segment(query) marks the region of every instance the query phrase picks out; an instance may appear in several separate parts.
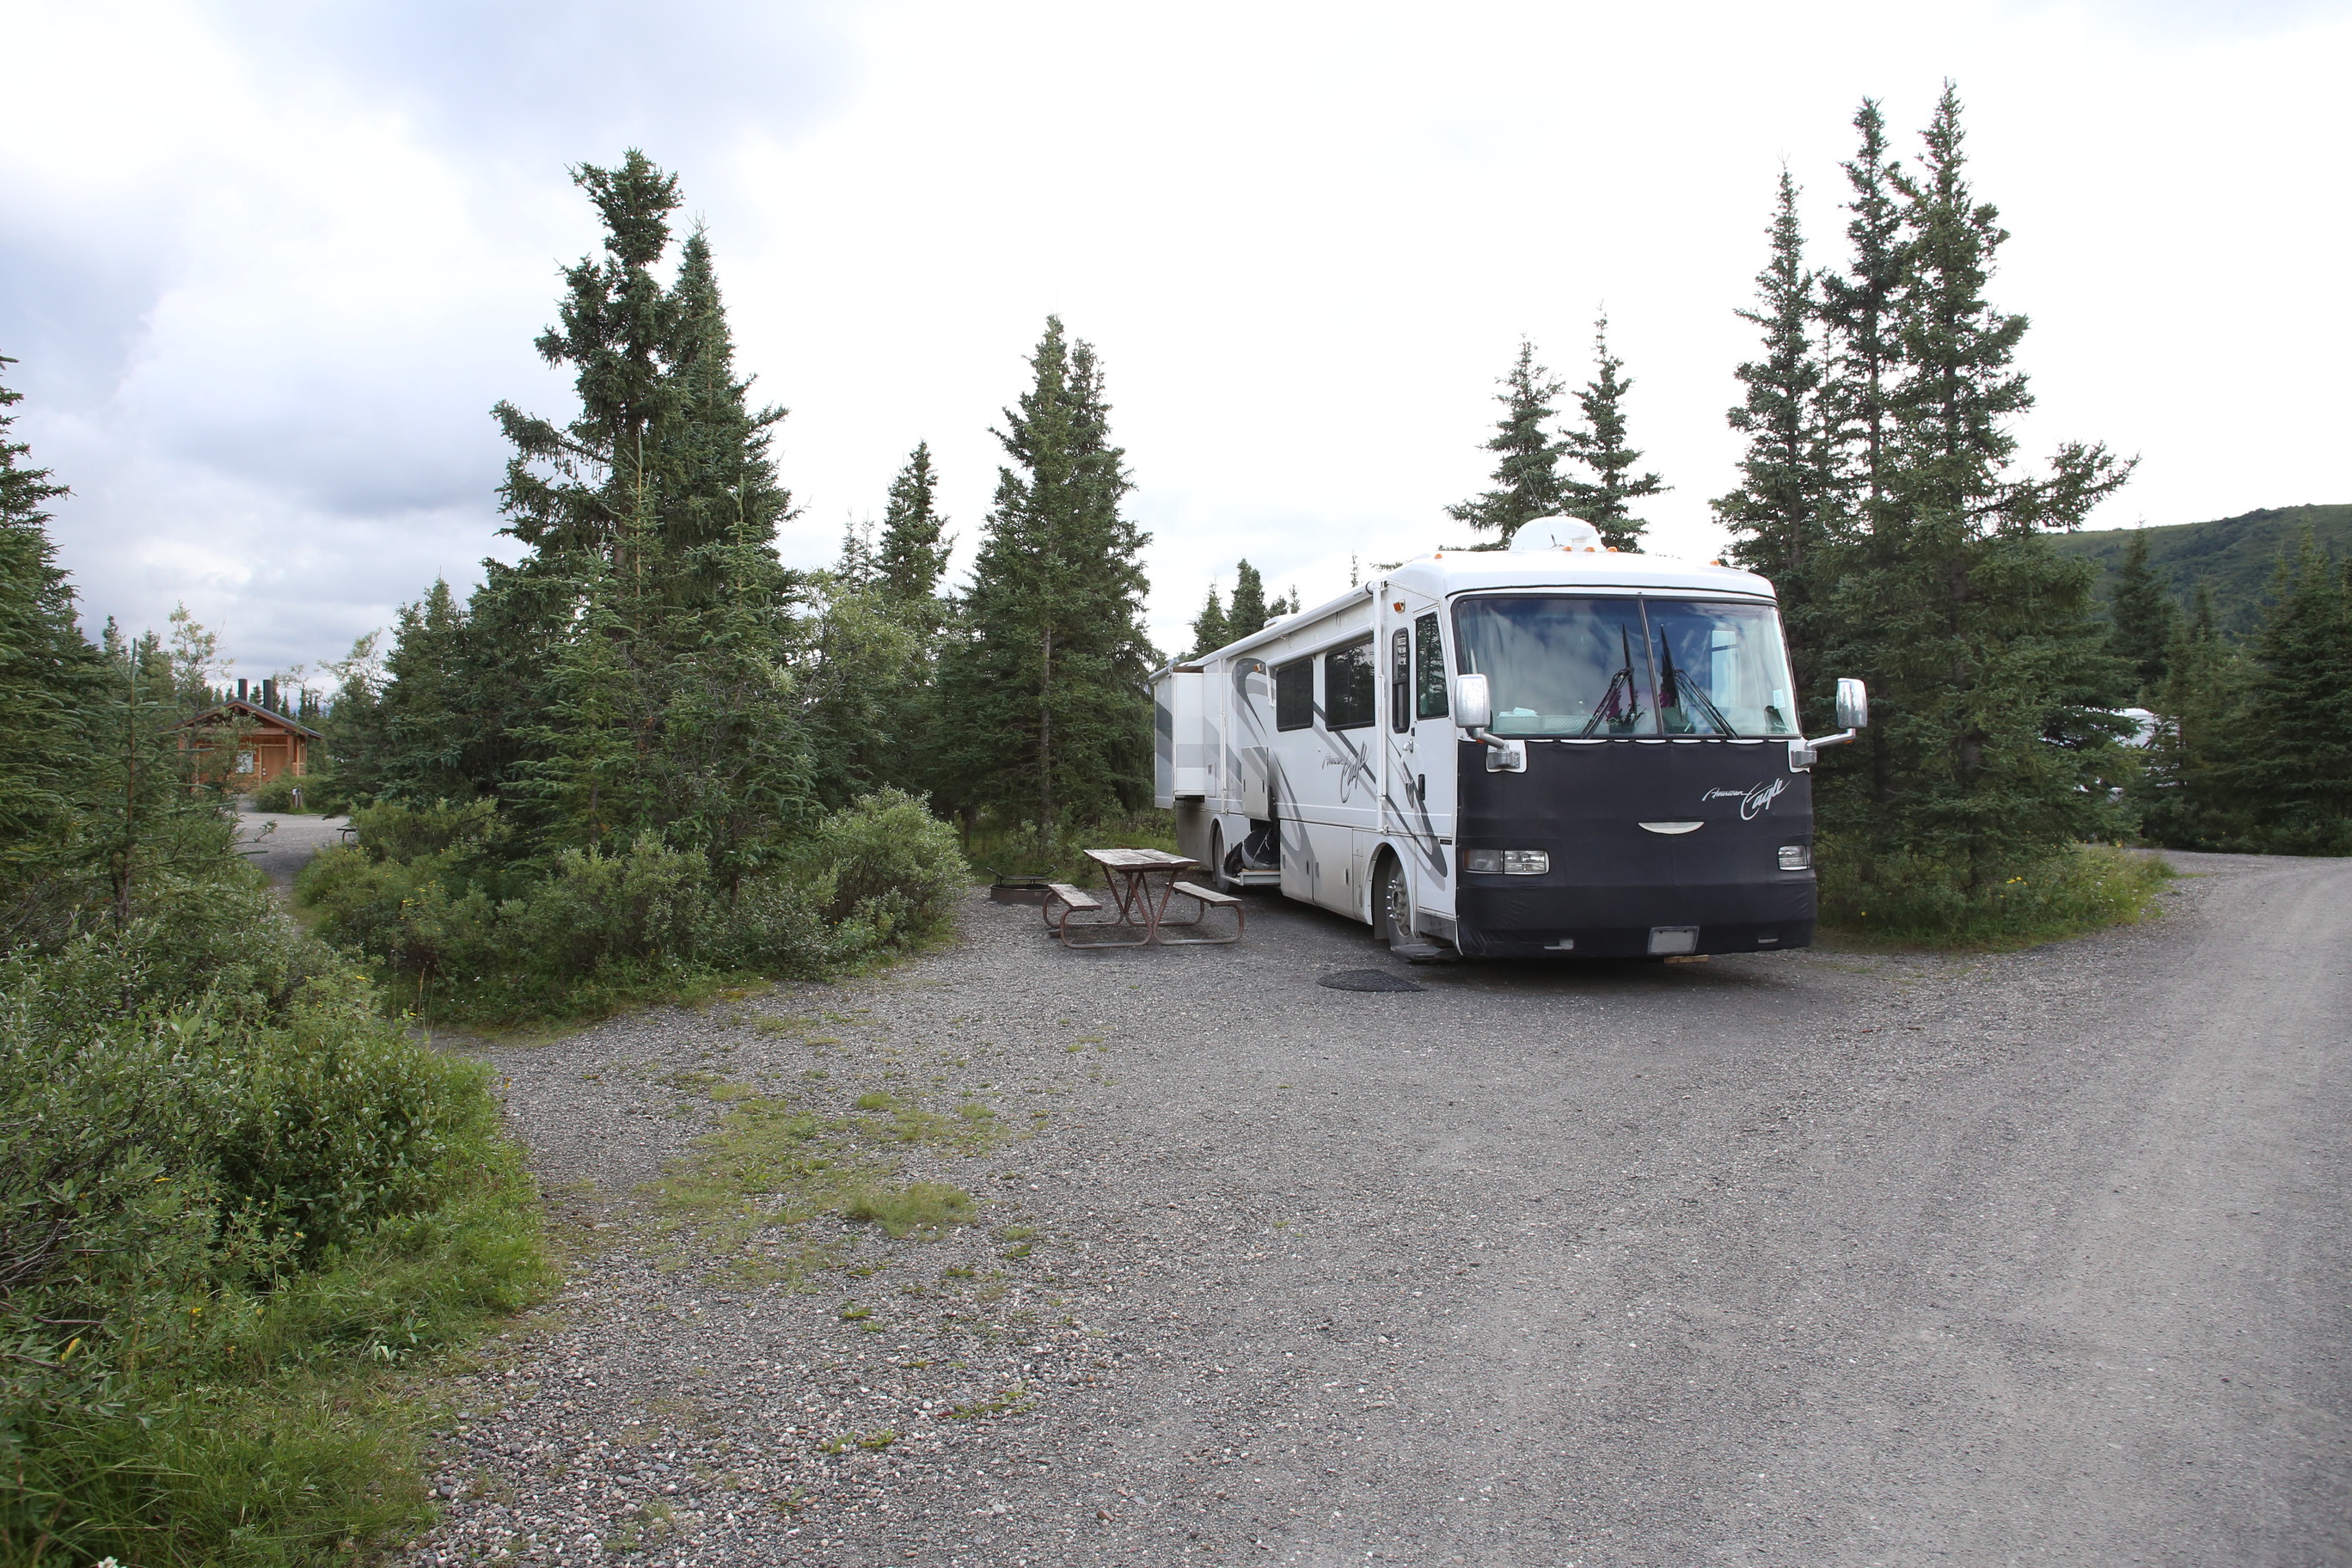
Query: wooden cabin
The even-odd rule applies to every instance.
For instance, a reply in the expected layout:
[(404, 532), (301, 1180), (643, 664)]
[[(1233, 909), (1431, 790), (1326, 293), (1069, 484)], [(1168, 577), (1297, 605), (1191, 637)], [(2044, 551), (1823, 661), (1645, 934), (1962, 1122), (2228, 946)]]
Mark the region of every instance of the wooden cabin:
[(182, 749), (196, 752), (195, 773), (199, 783), (218, 784), (238, 793), (248, 792), (282, 776), (300, 777), (309, 771), (310, 744), (322, 739), (320, 732), (260, 703), (238, 696), (182, 722)]

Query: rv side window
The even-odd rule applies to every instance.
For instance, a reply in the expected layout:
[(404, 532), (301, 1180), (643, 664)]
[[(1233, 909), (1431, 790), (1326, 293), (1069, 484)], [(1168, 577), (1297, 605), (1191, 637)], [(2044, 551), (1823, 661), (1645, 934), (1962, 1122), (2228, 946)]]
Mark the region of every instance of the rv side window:
[(1409, 731), (1412, 721), (1410, 636), (1405, 630), (1400, 629), (1393, 633), (1391, 685), (1391, 727), (1398, 732)]
[(1277, 731), (1290, 731), (1311, 727), (1314, 718), (1313, 660), (1308, 658), (1274, 670), (1276, 721)]
[(1328, 730), (1338, 731), (1372, 726), (1377, 721), (1376, 674), (1373, 641), (1369, 636), (1361, 641), (1325, 654), (1325, 721)]
[(1414, 682), (1418, 718), (1443, 718), (1448, 714), (1447, 683), (1438, 615), (1433, 614), (1419, 616), (1415, 624), (1416, 656)]

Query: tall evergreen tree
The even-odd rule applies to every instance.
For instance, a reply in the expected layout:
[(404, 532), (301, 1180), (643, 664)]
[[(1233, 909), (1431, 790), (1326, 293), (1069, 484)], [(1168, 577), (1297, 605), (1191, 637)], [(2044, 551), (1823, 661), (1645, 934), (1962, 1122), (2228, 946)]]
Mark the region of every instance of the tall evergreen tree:
[(1506, 410), (1486, 448), (1499, 455), (1493, 477), (1496, 487), (1474, 500), (1447, 507), (1447, 516), (1496, 536), (1496, 548), (1507, 548), (1517, 531), (1529, 521), (1561, 514), (1565, 505), (1559, 463), (1568, 446), (1549, 428), (1557, 415), (1556, 401), (1565, 386), (1534, 361), (1532, 343), (1523, 339), (1516, 362), (1496, 395)]
[(2091, 506), (2123, 483), (2130, 468), (2099, 447), (2064, 446), (2043, 479), (2017, 477), (2008, 420), (2032, 404), (2024, 375), (2012, 363), (2026, 319), (1995, 310), (1984, 294), (2003, 233), (1995, 207), (1977, 201), (1966, 179), (1958, 94), (1948, 85), (1926, 133), (1920, 175), (1895, 178), (1903, 197), (1905, 275), (1894, 304), (1903, 368), (1890, 395), (1880, 498), (1840, 580), (1837, 613), (1848, 629), (1843, 647), (1874, 681), (1874, 719), (1862, 749), (1871, 774), (1859, 799), (1851, 764), (1832, 770), (1832, 816), (1864, 826), (1874, 849), (1913, 851), (1953, 867), (1969, 897), (2073, 838), (2119, 831), (2106, 782), (2121, 722), (2102, 711), (2126, 696), (2126, 672), (2105, 654), (2091, 596), (2092, 568), (2057, 556), (2041, 530), (2077, 526)]
[(345, 658), (327, 665), (337, 682), (324, 714), (317, 726), (323, 733), (322, 761), (342, 797), (360, 803), (372, 802), (384, 788), (383, 772), (391, 754), (391, 741), (382, 699), (387, 677), (380, 652), (382, 632), (373, 631), (356, 639)]
[(1202, 611), (1192, 624), (1192, 657), (1198, 657), (1210, 653), (1234, 640), (1229, 620), (1217, 587), (1213, 583)]
[(2153, 700), (2159, 719), (2144, 777), (2135, 789), (2146, 837), (2172, 847), (2212, 849), (2243, 843), (2252, 830), (2253, 817), (2231, 770), (2240, 758), (2246, 734), (2247, 660), (2219, 634), (2210, 586), (2200, 583), (2187, 624), (2167, 652), (2165, 682)]
[(179, 607), (170, 647), (152, 633), (130, 640), (110, 620), (102, 647), (94, 649), (79, 630), (70, 580), (57, 564), (47, 506), (68, 492), (47, 469), (30, 466), (29, 444), (10, 438), (19, 394), (0, 385), (0, 951), (61, 941), (94, 913), (126, 922), (145, 909), (149, 891), (191, 871), (217, 870), (228, 861), (232, 830), (215, 788), (201, 785), (194, 764), (202, 756), (224, 765), (238, 738), (215, 732), (210, 754), (189, 748), (181, 723), (212, 700), (209, 680), (217, 665), (217, 640)]
[(393, 645), (385, 659), (386, 680), (377, 702), (377, 718), (383, 731), (384, 752), (378, 765), (378, 788), (390, 795), (420, 802), (470, 799), (477, 786), (467, 765), (480, 720), (475, 703), (468, 616), (445, 580), (438, 578), (422, 599), (397, 611)]
[(1611, 548), (1633, 550), (1649, 524), (1633, 513), (1631, 503), (1669, 489), (1657, 473), (1633, 473), (1643, 453), (1630, 447), (1622, 401), (1634, 383), (1620, 375), (1624, 363), (1610, 353), (1607, 341), (1607, 318), (1604, 312), (1595, 323), (1596, 375), (1575, 395), (1584, 422), (1565, 433), (1563, 443), (1568, 454), (1591, 472), (1591, 479), (1566, 479), (1561, 489), (1566, 511), (1591, 523)]
[(2149, 563), (2149, 550), (2144, 528), (2134, 529), (2117, 574), (2117, 583), (2111, 597), (2109, 651), (2130, 666), (2137, 690), (2144, 696), (2160, 691), (2167, 679), (2168, 652), (2181, 631), (2179, 608)]
[(2288, 853), (2336, 855), (2352, 854), (2352, 564), (2338, 563), (2318, 548), (2307, 529), (2296, 556), (2279, 561), (2262, 628), (2252, 645), (2253, 669), (2238, 757), (2221, 771), (2254, 820), (2249, 842), (2234, 847)]
[(919, 442), (890, 487), (877, 559), (877, 568), (892, 596), (903, 604), (929, 609), (936, 605), (940, 584), (947, 567), (950, 545), (943, 536), (945, 520), (936, 511), (936, 477), (927, 442)]
[(1830, 427), (1838, 444), (1847, 483), (1865, 512), (1880, 504), (1885, 489), (1893, 384), (1906, 361), (1897, 321), (1897, 302), (1907, 275), (1899, 162), (1890, 157), (1883, 116), (1876, 101), (1865, 98), (1852, 122), (1861, 140), (1855, 157), (1842, 165), (1849, 184), (1847, 235), (1850, 249), (1847, 268), (1822, 275), (1821, 311), (1833, 358), (1834, 373), (1825, 383)]
[[(98, 665), (77, 623), (74, 594), (48, 531), (48, 503), (69, 493), (47, 469), (28, 466), (29, 444), (8, 438), (23, 395), (0, 384), (0, 884), (55, 866), (70, 830), (78, 783), (90, 755), (85, 712), (97, 696)], [(0, 356), (0, 367), (16, 363)]]
[(955, 605), (939, 592), (950, 553), (936, 500), (937, 478), (927, 443), (919, 443), (889, 487), (879, 542), (871, 540), (871, 529), (852, 532), (836, 570), (817, 579), (798, 672), (812, 731), (815, 788), (821, 803), (834, 808), (885, 784), (925, 794), (939, 788), (937, 667), (942, 639), (952, 628)]
[(1740, 365), (1735, 374), (1745, 387), (1744, 401), (1727, 413), (1730, 426), (1747, 437), (1739, 488), (1712, 503), (1717, 518), (1734, 536), (1733, 560), (1775, 580), (1801, 700), (1821, 700), (1816, 679), (1834, 566), (1829, 552), (1846, 536), (1822, 396), (1826, 375), (1814, 332), (1818, 301), (1813, 276), (1805, 266), (1795, 183), (1784, 168), (1769, 236), (1769, 259), (1758, 279), (1758, 307), (1738, 314), (1763, 331), (1763, 356)]
[(1228, 641), (1253, 635), (1263, 628), (1276, 613), (1265, 599), (1262, 574), (1244, 558), (1238, 563), (1235, 586), (1224, 618)]
[[(514, 450), (501, 492), (508, 531), (530, 549), (518, 564), (486, 563), (486, 583), (462, 614), (437, 590), (404, 626), (383, 700), (394, 743), (385, 787), (409, 795), (494, 792), (514, 809), (532, 847), (621, 844), (647, 832), (701, 850), (730, 878), (758, 863), (805, 809), (808, 758), (790, 673), (802, 582), (776, 560), (772, 538), (792, 510), (769, 451), (782, 409), (754, 406), (739, 374), (708, 237), (698, 228), (680, 246), (673, 281), (659, 277), (679, 200), (677, 181), (634, 150), (613, 170), (584, 164), (574, 174), (605, 222), (604, 252), (567, 268), (558, 322), (537, 343), (549, 363), (573, 366), (580, 411), (561, 426), (502, 403), (493, 411)], [(445, 680), (456, 697), (445, 705), (434, 683)], [(463, 717), (441, 727), (444, 708)]]
[(631, 563), (620, 558), (624, 521), (646, 514), (661, 445), (656, 424), (676, 412), (687, 391), (668, 371), (680, 357), (682, 319), (688, 306), (654, 273), (671, 240), (668, 215), (680, 204), (677, 179), (632, 149), (616, 170), (582, 164), (573, 176), (599, 210), (606, 228), (604, 257), (584, 258), (567, 270), (558, 325), (542, 333), (535, 344), (548, 364), (574, 366), (581, 412), (562, 427), (500, 402), (492, 412), (514, 449), (502, 492), (508, 531), (549, 563), (574, 552), (598, 552), (625, 573)]
[(942, 666), (942, 721), (961, 805), (998, 809), (1032, 822), (1050, 837), (1060, 824), (1139, 803), (1149, 789), (1150, 709), (1145, 681), (1153, 655), (1142, 630), (1143, 578), (1138, 558), (1147, 538), (1121, 515), (1120, 502), (1129, 487), (1122, 450), (1110, 443), (1100, 369), (1089, 344), (1069, 342), (1060, 319), (1052, 317), (1030, 363), (1034, 379), (997, 434), (1007, 453), (967, 595), (965, 635), (947, 648)]

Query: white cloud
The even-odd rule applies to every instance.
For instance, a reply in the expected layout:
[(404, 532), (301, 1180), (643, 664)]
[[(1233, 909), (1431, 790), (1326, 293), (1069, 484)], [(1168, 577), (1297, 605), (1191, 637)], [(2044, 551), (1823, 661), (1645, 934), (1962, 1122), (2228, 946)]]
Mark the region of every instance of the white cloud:
[(224, 629), (247, 673), (333, 655), (443, 570), (458, 579), (492, 546), (500, 452), (485, 411), (499, 396), (559, 413), (566, 393), (529, 346), (553, 311), (557, 269), (597, 241), (561, 165), (638, 143), (684, 175), (691, 212), (709, 219), (747, 365), (792, 413), (778, 450), (805, 513), (787, 552), (822, 560), (919, 437), (933, 442), (967, 546), (993, 488), (995, 423), (1049, 310), (1102, 349), (1152, 549), (1156, 626), (1168, 642), (1241, 554), (1316, 598), (1343, 583), (1349, 557), (1391, 559), (1451, 536), (1441, 508), (1482, 486), (1492, 384), (1526, 332), (1557, 371), (1581, 381), (1597, 307), (1634, 377), (1633, 437), (1675, 489), (1654, 512), (1664, 547), (1712, 553), (1706, 500), (1728, 487), (1737, 444), (1723, 424), (1773, 180), (1784, 157), (1802, 182), (1817, 255), (1833, 258), (1848, 117), (1863, 94), (1883, 95), (1906, 150), (1945, 75), (1962, 85), (1979, 184), (2015, 232), (1995, 299), (2034, 318), (2023, 353), (2042, 405), (2021, 427), (2029, 451), (2079, 435), (2144, 454), (2140, 477), (2101, 521), (2172, 521), (2346, 494), (2340, 376), (2352, 320), (2333, 276), (2347, 242), (2331, 106), (2351, 29), (2341, 5), (2026, 6), (1948, 7), (1227, 6), (492, 7), (30, 6), (16, 34), (42, 65), (0, 110), (0, 342), (37, 456), (75, 486), (59, 532), (91, 612), (152, 624), (178, 598)]

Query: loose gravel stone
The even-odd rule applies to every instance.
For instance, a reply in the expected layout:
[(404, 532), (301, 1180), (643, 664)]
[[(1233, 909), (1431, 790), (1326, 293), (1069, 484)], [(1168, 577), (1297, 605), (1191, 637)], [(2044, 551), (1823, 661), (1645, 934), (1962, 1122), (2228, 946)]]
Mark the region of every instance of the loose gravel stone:
[[(1361, 927), (1257, 895), (1240, 946), (1069, 952), (1046, 937), (1034, 910), (971, 900), (957, 943), (868, 980), (622, 1017), (545, 1046), (485, 1046), (572, 1247), (562, 1299), (499, 1339), (462, 1379), (433, 1479), (443, 1514), (406, 1563), (967, 1564), (1465, 1563), (1525, 1564), (2331, 1562), (2345, 1481), (2347, 1007), (2352, 867), (2184, 856), (2199, 871), (2158, 923), (2002, 957), (1798, 952), (1677, 965), (1586, 963), (1417, 966), (1418, 993), (1343, 992), (1318, 980), (1390, 965)], [(719, 1085), (848, 1104), (861, 1092), (993, 1106), (1007, 1136), (986, 1152), (908, 1144), (905, 1175), (956, 1184), (982, 1200), (973, 1222), (928, 1242), (825, 1219), (741, 1247), (671, 1226), (647, 1189), (725, 1110)], [(2291, 957), (2250, 943), (2263, 914), (2305, 921)], [(790, 1259), (814, 1242), (831, 1261), (794, 1278)]]

